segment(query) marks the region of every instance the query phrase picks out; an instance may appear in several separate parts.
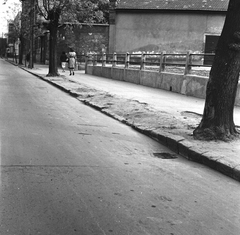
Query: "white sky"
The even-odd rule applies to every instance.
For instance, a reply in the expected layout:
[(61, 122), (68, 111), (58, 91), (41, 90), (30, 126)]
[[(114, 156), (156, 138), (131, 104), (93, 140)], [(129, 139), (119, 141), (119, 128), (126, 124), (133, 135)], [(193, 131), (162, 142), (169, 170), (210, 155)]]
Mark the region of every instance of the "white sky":
[[(16, 15), (17, 11), (17, 10), (21, 10), (21, 2), (18, 0), (7, 0), (7, 2), (6, 4), (2, 4), (6, 1), (4, 0), (0, 0), (0, 37), (2, 37), (4, 33), (7, 33), (7, 24), (8, 26), (7, 20), (13, 20)], [(13, 3), (17, 3), (19, 5), (19, 9), (16, 9), (15, 4)]]

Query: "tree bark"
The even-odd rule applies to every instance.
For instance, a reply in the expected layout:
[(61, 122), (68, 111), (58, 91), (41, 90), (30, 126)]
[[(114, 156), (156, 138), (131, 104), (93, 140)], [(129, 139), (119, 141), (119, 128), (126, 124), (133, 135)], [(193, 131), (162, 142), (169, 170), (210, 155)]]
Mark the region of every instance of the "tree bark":
[(25, 45), (25, 41), (22, 35), (20, 35), (20, 43), (19, 58), (19, 64), (22, 65), (23, 63), (23, 54)]
[(60, 12), (58, 9), (54, 9), (49, 12), (49, 17), (50, 21), (49, 26), (50, 35), (49, 44), (49, 71), (47, 76), (59, 76), (57, 62), (57, 37), (58, 27)]
[(234, 106), (239, 78), (240, 64), (240, 0), (230, 0), (226, 17), (223, 29), (217, 45), (216, 51), (207, 86), (205, 106), (204, 110), (203, 117), (198, 127), (194, 130), (193, 134), (196, 139), (209, 140), (223, 140), (225, 141), (233, 139), (238, 133), (234, 123), (233, 116)]

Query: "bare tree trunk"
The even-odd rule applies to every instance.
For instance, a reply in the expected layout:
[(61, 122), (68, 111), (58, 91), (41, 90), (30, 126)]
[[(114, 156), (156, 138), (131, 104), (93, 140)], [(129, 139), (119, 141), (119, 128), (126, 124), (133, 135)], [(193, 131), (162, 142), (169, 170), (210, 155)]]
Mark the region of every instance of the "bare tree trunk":
[(22, 65), (23, 63), (23, 54), (25, 45), (25, 41), (22, 35), (20, 35), (20, 42), (19, 57), (19, 64)]
[(54, 9), (49, 12), (49, 17), (50, 21), (49, 28), (50, 32), (49, 47), (49, 71), (47, 76), (59, 76), (57, 64), (57, 38), (58, 24), (59, 20), (60, 12), (58, 9)]
[(53, 26), (50, 26), (50, 31), (49, 48), (49, 71), (47, 76), (59, 76), (57, 65), (56, 59), (57, 45), (57, 28)]
[(230, 0), (227, 14), (223, 30), (218, 43), (215, 56), (210, 74), (209, 81), (207, 87), (205, 106), (202, 120), (198, 127), (194, 130), (193, 134), (196, 139), (211, 140), (229, 140), (235, 137), (237, 134), (233, 118), (234, 105), (236, 96), (240, 67), (240, 0)]

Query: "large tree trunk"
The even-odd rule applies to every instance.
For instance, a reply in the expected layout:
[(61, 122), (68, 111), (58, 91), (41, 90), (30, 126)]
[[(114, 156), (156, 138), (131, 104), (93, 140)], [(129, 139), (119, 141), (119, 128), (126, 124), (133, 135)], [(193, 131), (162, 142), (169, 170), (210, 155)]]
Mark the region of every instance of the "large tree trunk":
[(50, 33), (49, 46), (49, 71), (47, 76), (59, 76), (57, 62), (57, 38), (58, 24), (59, 20), (60, 12), (58, 9), (54, 9), (49, 12), (49, 17), (50, 21), (49, 26)]
[(233, 117), (234, 106), (239, 78), (240, 64), (240, 0), (230, 0), (227, 14), (223, 30), (218, 43), (215, 56), (212, 67), (207, 87), (205, 106), (202, 120), (198, 127), (193, 132), (194, 137), (198, 139), (211, 140), (228, 140), (233, 138), (237, 133), (234, 122)]

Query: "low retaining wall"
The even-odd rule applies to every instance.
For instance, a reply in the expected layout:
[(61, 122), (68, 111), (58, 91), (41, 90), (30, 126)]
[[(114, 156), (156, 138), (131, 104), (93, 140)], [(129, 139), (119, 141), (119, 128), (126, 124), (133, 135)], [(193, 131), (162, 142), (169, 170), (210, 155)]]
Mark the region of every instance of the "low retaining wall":
[[(112, 67), (108, 67), (88, 65), (85, 70), (85, 73), (88, 74), (94, 75), (116, 80), (124, 81), (137, 84), (154, 88), (162, 89), (178, 93), (185, 95), (204, 99), (206, 95), (206, 89), (208, 78), (200, 76), (192, 75), (185, 75), (163, 72), (160, 73), (156, 71), (145, 71), (133, 69), (129, 69)], [(238, 89), (235, 104), (240, 106), (240, 86), (238, 83)]]

